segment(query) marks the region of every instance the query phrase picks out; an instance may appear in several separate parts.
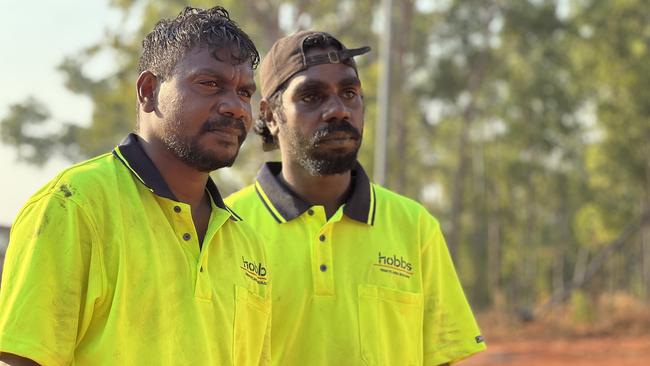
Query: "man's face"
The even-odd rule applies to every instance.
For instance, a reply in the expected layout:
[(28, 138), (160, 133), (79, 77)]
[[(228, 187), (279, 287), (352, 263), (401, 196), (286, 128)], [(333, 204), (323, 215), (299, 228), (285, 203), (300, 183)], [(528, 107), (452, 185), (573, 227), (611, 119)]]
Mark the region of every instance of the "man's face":
[(284, 163), (289, 161), (296, 163), (313, 175), (320, 176), (345, 173), (354, 166), (361, 143), (363, 130), (363, 105), (361, 85), (354, 69), (344, 64), (321, 64), (310, 68), (293, 76), (282, 95), (282, 106), (276, 116), (280, 120), (277, 126), (277, 135)]
[(215, 51), (204, 48), (194, 48), (183, 57), (174, 68), (170, 77), (159, 85), (157, 114), (159, 118), (157, 133), (169, 151), (187, 164), (200, 171), (207, 172), (232, 165), (251, 126), (251, 97), (255, 90), (252, 68), (250, 62), (238, 64), (230, 58), (230, 49), (223, 49)]

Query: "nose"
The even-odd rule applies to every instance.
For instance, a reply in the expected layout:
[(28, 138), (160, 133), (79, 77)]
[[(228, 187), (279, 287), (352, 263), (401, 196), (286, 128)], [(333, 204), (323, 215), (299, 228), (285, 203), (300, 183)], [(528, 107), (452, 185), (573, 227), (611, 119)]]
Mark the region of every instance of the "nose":
[(322, 116), (325, 121), (345, 120), (349, 120), (351, 115), (349, 109), (338, 96), (331, 96), (327, 102), (324, 107)]
[(225, 95), (220, 98), (217, 105), (217, 112), (222, 115), (237, 119), (244, 121), (248, 125), (251, 120), (251, 110), (250, 103), (243, 100), (237, 95), (234, 92), (233, 95)]

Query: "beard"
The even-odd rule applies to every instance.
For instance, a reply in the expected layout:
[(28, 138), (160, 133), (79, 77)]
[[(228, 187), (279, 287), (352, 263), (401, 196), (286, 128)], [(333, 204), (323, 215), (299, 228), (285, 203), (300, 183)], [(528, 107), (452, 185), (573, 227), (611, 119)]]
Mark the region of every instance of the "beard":
[[(298, 129), (288, 127), (283, 123), (284, 131), (287, 135), (289, 143), (288, 150), (292, 159), (298, 162), (300, 166), (314, 176), (325, 176), (345, 173), (353, 168), (357, 160), (358, 151), (360, 147), (362, 138), (362, 134), (347, 121), (343, 120), (335, 122), (331, 122), (315, 131), (311, 138), (300, 133)], [(322, 140), (328, 138), (330, 134), (336, 132), (340, 133), (344, 132), (348, 134), (350, 138), (356, 141), (356, 147), (351, 150), (341, 150), (335, 149), (323, 151), (319, 150), (319, 145)]]
[[(186, 164), (202, 172), (210, 172), (225, 167), (230, 167), (234, 162), (238, 154), (239, 149), (246, 137), (247, 132), (243, 121), (238, 119), (221, 116), (207, 120), (196, 135), (185, 135), (186, 126), (179, 119), (169, 124), (165, 130), (162, 140), (168, 150)], [(233, 154), (221, 154), (206, 148), (201, 144), (200, 139), (205, 134), (220, 127), (235, 128), (239, 130), (237, 151)]]

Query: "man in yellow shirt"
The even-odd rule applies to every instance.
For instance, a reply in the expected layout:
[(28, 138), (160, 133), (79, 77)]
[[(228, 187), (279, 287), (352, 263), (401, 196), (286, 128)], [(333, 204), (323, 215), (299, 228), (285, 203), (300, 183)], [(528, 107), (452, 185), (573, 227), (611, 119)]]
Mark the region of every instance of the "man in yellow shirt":
[(266, 238), (273, 280), (272, 365), (438, 365), (451, 363), (483, 350), (485, 346), (456, 274), (437, 220), (419, 204), (370, 182), (356, 157), (361, 143), (364, 111), (362, 89), (353, 57), (369, 52), (369, 47), (349, 49), (328, 33), (305, 31), (279, 39), (261, 62), (260, 75), (262, 98), (259, 119), (254, 127), (267, 149), (279, 146), (282, 162), (269, 162), (262, 167), (254, 184), (228, 197), (225, 201)]
[(225, 204), (208, 173), (232, 164), (252, 123), (250, 101), (256, 87), (252, 73), (260, 58), (253, 43), (220, 6), (205, 10), (188, 7), (175, 18), (160, 21), (144, 40), (136, 86), (138, 102), (138, 128), (111, 152), (64, 170), (27, 202), (12, 226), (0, 293), (0, 361), (12, 365), (257, 365), (269, 362), (270, 292), (268, 288), (268, 266), (260, 237)]

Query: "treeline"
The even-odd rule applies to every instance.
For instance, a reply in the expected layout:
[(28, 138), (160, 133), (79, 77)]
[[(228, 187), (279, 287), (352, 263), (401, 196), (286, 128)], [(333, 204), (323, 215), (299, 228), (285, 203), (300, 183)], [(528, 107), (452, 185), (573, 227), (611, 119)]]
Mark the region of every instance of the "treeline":
[[(387, 186), (422, 202), (440, 219), (467, 292), (475, 307), (546, 308), (567, 298), (573, 288), (581, 288), (588, 297), (611, 291), (622, 291), (641, 300), (650, 299), (650, 232), (646, 213), (650, 208), (650, 7), (646, 0), (554, 0), (394, 0), (390, 18), (393, 30), (391, 100), (387, 146), (380, 147), (388, 150)], [(15, 146), (22, 160), (37, 164), (58, 153), (74, 161), (110, 150), (134, 126), (135, 106), (134, 84), (140, 39), (160, 17), (174, 15), (187, 3), (182, 1), (113, 0), (128, 19), (141, 19), (140, 31), (130, 35), (113, 28), (101, 42), (63, 60), (60, 66), (70, 90), (90, 97), (95, 104), (91, 122), (76, 125), (55, 120), (42, 102), (30, 99), (12, 106), (8, 115), (2, 117), (2, 142)], [(268, 1), (220, 1), (265, 53), (276, 38), (299, 29), (320, 28), (340, 36), (351, 47), (371, 45), (374, 52), (359, 59), (367, 107), (362, 162), (372, 172), (380, 63), (378, 51), (387, 21), (378, 1), (326, 0)], [(251, 181), (261, 161), (276, 157), (262, 153), (256, 136), (251, 135), (235, 167), (217, 177), (224, 191), (229, 192)], [(89, 78), (82, 67), (98, 55), (109, 53), (116, 67), (100, 79)], [(57, 124), (61, 129), (48, 135), (29, 134), (37, 123)], [(213, 1), (193, 1), (193, 6), (213, 6)]]

